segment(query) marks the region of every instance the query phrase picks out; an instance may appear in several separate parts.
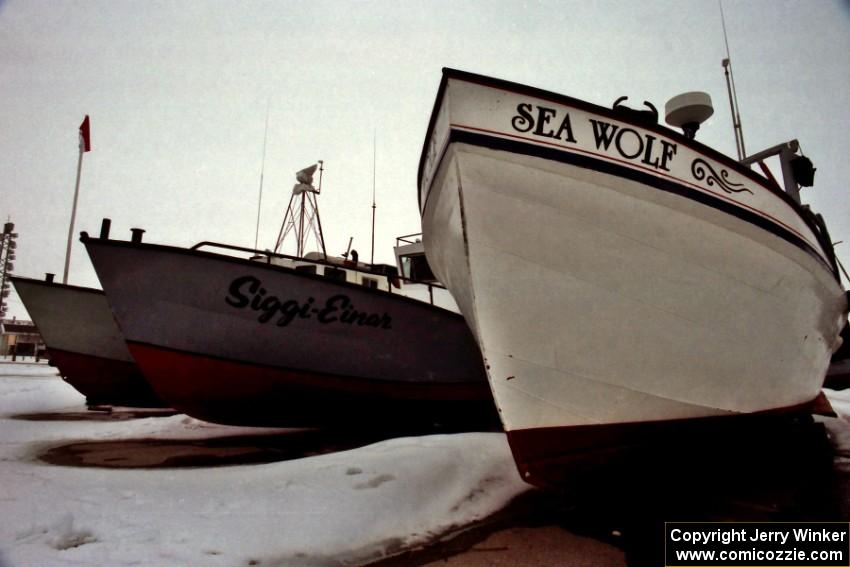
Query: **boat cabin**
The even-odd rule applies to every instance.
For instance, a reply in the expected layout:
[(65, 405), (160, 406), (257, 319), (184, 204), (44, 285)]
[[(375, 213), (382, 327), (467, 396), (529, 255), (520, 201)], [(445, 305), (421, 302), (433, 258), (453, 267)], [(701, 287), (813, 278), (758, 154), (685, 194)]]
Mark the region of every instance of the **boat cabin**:
[(403, 278), (410, 280), (428, 283), (439, 283), (432, 271), (425, 255), (424, 245), (421, 240), (421, 233), (396, 238), (397, 243), (394, 249), (396, 258), (396, 263)]
[(457, 306), (450, 294), (435, 277), (425, 257), (424, 247), (418, 233), (397, 238), (397, 244), (394, 248), (397, 265), (379, 264), (370, 264), (359, 261), (356, 251), (352, 251), (348, 258), (327, 256), (320, 252), (310, 252), (299, 258), (294, 256), (274, 255), (253, 256), (254, 260), (263, 261), (307, 274), (404, 296), (457, 312)]
[(370, 265), (357, 260), (340, 257), (326, 256), (320, 252), (309, 252), (302, 258), (285, 257), (275, 256), (270, 259), (270, 263), (293, 269), (298, 272), (319, 276), (336, 281), (342, 281), (374, 289), (390, 291), (391, 282), (397, 279), (398, 271), (395, 267), (383, 264)]

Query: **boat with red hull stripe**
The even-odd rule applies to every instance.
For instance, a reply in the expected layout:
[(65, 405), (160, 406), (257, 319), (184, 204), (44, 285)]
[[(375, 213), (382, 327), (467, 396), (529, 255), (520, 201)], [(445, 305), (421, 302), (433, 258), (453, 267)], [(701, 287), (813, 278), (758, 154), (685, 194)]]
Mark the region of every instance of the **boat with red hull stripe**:
[[(823, 220), (799, 202), (799, 184), (811, 175), (796, 141), (781, 144), (740, 163), (694, 140), (697, 127), (712, 111), (707, 93), (685, 93), (667, 103), (668, 123), (684, 128), (685, 135), (657, 124), (657, 112), (602, 107), (567, 96), (480, 75), (445, 68), (436, 98), (419, 164), (419, 200), (425, 250), (436, 277), (452, 292), (481, 349), (493, 393), (519, 472), (530, 484), (562, 486), (572, 465), (627, 445), (692, 425), (710, 428), (739, 418), (800, 411), (818, 396), (832, 355), (841, 343), (839, 332), (847, 322), (847, 295), (840, 281), (834, 250)], [(785, 187), (749, 168), (753, 159), (776, 153), (783, 167)]]
[(13, 276), (12, 281), (29, 314), (33, 319), (47, 347), (51, 361), (65, 381), (86, 397), (88, 405), (115, 405), (135, 407), (164, 407), (163, 403), (155, 394), (130, 355), (119, 329), (113, 318), (104, 293), (97, 289)]
[(496, 429), (500, 427), (477, 345), (448, 292), (439, 285), (411, 283), (386, 266), (367, 267), (354, 261), (299, 258), (263, 252), (253, 259), (202, 250), (83, 236), (84, 243), (135, 361), (157, 394), (176, 409), (203, 420), (236, 425), (299, 427), (337, 426), (406, 428), (439, 425), (453, 428)]
[(130, 342), (128, 347), (157, 392), (181, 411), (202, 420), (239, 425), (310, 427), (320, 424), (325, 427), (402, 427), (406, 424), (455, 426), (498, 427), (487, 390), (474, 383), (436, 384), (379, 380), (348, 376), (329, 375), (223, 359)]

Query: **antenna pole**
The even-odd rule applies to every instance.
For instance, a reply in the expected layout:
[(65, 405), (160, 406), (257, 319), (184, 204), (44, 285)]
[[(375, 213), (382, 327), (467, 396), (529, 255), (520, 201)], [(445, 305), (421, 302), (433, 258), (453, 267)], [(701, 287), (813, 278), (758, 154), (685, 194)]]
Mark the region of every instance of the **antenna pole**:
[(323, 166), (323, 160), (318, 160), (319, 168), (319, 181), (317, 193), (320, 193), (322, 188)]
[(305, 242), (304, 231), (305, 203), (306, 196), (305, 195), (306, 191), (301, 194), (300, 216), (299, 219), (299, 225), (297, 243), (297, 249), (296, 254), (299, 258), (303, 256), (303, 251)]
[(376, 197), (376, 133), (373, 131), (373, 183), (372, 216), (371, 246), (371, 258), (370, 263), (374, 264), (375, 234)]
[[(320, 242), (325, 261), (327, 258), (327, 254), (323, 234), (317, 201), (314, 196), (314, 206), (316, 214), (316, 219), (319, 232)], [(323, 167), (323, 160), (318, 160), (319, 166), (319, 185), (317, 193), (321, 192), (322, 185)]]
[(727, 57), (722, 62), (726, 79), (731, 112), (738, 156), (739, 161), (746, 157), (746, 153), (740, 115), (731, 64), (731, 58), (728, 41), (728, 37), (725, 22), (725, 18), (722, 6), (722, 0), (718, 0), (721, 16), (721, 20)]
[(265, 124), (263, 148), (261, 165), (261, 169), (259, 187), (259, 191), (258, 208), (256, 226), (254, 250), (258, 248), (258, 240), (260, 221), (260, 217), (262, 197), (264, 174), (264, 169), (266, 153), (270, 106), (270, 98), (267, 102), (267, 111), (265, 120)]

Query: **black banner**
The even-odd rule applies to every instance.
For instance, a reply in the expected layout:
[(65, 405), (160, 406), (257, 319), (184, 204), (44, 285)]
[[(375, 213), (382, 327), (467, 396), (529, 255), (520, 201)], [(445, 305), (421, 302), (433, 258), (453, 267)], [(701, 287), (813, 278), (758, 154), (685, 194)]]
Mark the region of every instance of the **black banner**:
[(821, 522), (705, 523), (667, 522), (665, 526), (665, 567), (729, 566), (742, 567), (757, 566), (850, 567), (850, 522)]

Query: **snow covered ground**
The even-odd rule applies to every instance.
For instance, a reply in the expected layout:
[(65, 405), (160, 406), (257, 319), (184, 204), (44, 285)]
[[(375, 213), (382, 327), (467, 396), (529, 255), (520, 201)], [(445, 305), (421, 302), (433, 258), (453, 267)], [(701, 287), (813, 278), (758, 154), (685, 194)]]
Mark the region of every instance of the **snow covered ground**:
[(850, 389), (840, 390), (841, 391), (825, 389), (824, 392), (830, 402), (830, 404), (838, 417), (845, 421), (850, 422)]
[(356, 449), (267, 464), (201, 467), (117, 468), (48, 465), (37, 458), (47, 447), (94, 441), (129, 442), (140, 439), (202, 439), (259, 433), (254, 429), (212, 425), (180, 415), (127, 420), (43, 419), (44, 414), (85, 412), (84, 400), (47, 365), (0, 362), (0, 567), (86, 565), (210, 565), (356, 565), (375, 560), (400, 549), (428, 541), (459, 526), (474, 523), (500, 510), (514, 497), (530, 489), (518, 477), (503, 434), (477, 433), (389, 439)]
[[(50, 449), (65, 447), (72, 457), (80, 444), (105, 447), (99, 461), (121, 460), (111, 455), (132, 456), (153, 441), (210, 441), (237, 437), (270, 435), (277, 442), (285, 432), (213, 425), (181, 415), (127, 419), (108, 419), (86, 411), (83, 398), (44, 364), (0, 362), (0, 567), (90, 565), (317, 566), (360, 565), (426, 542), (492, 515), (517, 496), (531, 489), (518, 478), (504, 435), (491, 433), (435, 435), (384, 440), (354, 449), (272, 463), (207, 466), (175, 466), (108, 468), (51, 464), (39, 459)], [(836, 467), (844, 467), (850, 455), (850, 391), (824, 390), (839, 418), (817, 418), (828, 427), (836, 453)], [(165, 450), (153, 445), (153, 453)]]
[(850, 424), (850, 389), (839, 390), (823, 389), (824, 393), (837, 416), (837, 419), (823, 418), (817, 418), (823, 421), (829, 432), (835, 452), (836, 465), (850, 469)]

